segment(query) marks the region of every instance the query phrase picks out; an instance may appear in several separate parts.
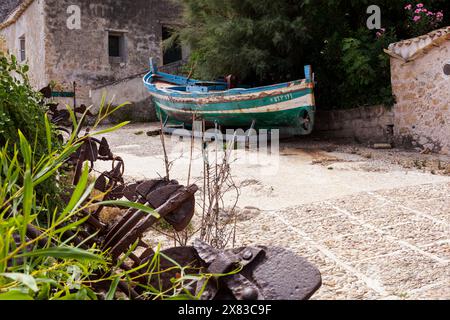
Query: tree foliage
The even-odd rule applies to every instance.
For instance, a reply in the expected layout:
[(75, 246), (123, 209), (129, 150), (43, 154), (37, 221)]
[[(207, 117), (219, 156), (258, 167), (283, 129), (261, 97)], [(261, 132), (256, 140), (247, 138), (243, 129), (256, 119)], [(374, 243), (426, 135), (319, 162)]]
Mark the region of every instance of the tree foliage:
[[(211, 79), (230, 74), (235, 74), (245, 83), (253, 85), (285, 81), (303, 77), (303, 66), (310, 63), (315, 70), (318, 82), (317, 95), (319, 106), (326, 108), (353, 107), (357, 105), (381, 103), (392, 103), (389, 69), (389, 58), (383, 51), (390, 43), (406, 38), (419, 35), (411, 11), (404, 10), (406, 5), (411, 4), (414, 8), (420, 1), (358, 0), (197, 0), (179, 1), (183, 8), (184, 25), (177, 34), (183, 42), (192, 48), (191, 66), (196, 77)], [(434, 11), (443, 10), (445, 19), (438, 24), (421, 21), (420, 32), (427, 32), (446, 23), (449, 19), (445, 13), (450, 13), (450, 4), (444, 0), (422, 1), (428, 9)], [(382, 30), (369, 30), (365, 24), (368, 18), (367, 9), (372, 4), (380, 6), (382, 13)]]

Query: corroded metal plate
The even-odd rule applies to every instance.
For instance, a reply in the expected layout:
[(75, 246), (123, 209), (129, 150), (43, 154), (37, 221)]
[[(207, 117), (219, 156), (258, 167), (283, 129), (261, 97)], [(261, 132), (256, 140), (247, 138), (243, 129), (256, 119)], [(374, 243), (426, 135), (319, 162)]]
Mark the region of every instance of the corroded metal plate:
[[(260, 254), (250, 264), (245, 266), (243, 271), (239, 273), (257, 287), (262, 294), (264, 300), (305, 300), (310, 298), (320, 287), (322, 283), (320, 271), (313, 265), (305, 259), (288, 250), (282, 248), (258, 246), (254, 248), (259, 248), (263, 250), (264, 254)], [(173, 248), (162, 252), (181, 265), (185, 265), (192, 264), (206, 268), (205, 262), (201, 260), (196, 250), (191, 247), (186, 247), (182, 248)], [(215, 296), (215, 300), (234, 300), (235, 298), (231, 291), (226, 287), (226, 280), (223, 278), (219, 280), (219, 291)], [(162, 257), (161, 262), (166, 269), (175, 265)], [(240, 248), (238, 249), (225, 251), (225, 253), (232, 254), (235, 252), (245, 252), (246, 248)]]

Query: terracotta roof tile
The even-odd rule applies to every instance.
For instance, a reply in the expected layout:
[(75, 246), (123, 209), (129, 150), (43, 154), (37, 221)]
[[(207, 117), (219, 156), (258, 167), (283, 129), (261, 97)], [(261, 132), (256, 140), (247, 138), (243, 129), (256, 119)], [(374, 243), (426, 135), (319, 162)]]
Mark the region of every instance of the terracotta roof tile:
[(391, 44), (386, 52), (391, 55), (397, 58), (402, 59), (406, 61), (410, 61), (415, 59), (429, 52), (432, 47), (437, 46), (446, 41), (450, 39), (450, 26), (444, 28), (433, 31), (425, 35)]

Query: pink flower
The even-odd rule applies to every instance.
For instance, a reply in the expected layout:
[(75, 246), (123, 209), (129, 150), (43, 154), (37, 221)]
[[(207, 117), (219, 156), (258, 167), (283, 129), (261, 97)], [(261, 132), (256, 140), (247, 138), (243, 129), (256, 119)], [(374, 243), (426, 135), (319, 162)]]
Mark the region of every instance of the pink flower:
[(419, 14), (423, 11), (420, 9), (416, 9), (415, 12), (417, 14)]
[(421, 20), (421, 16), (414, 16), (413, 20), (415, 21), (413, 22), (417, 22)]
[(429, 11), (427, 12), (427, 16), (434, 16), (435, 14), (433, 12)]
[(417, 8), (422, 8), (425, 6), (421, 3), (419, 3), (418, 5), (417, 3)]
[(385, 34), (386, 30), (385, 28), (381, 28), (376, 34), (377, 38), (379, 38), (383, 36)]
[(406, 5), (404, 9), (407, 10), (411, 10), (412, 9), (412, 5), (410, 4), (407, 5), (407, 7)]

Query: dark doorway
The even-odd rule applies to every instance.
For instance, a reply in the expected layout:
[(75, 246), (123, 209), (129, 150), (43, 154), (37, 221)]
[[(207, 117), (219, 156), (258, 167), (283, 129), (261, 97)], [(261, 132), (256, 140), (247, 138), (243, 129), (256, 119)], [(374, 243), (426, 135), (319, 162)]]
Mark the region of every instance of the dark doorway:
[[(174, 45), (164, 51), (163, 58), (163, 64), (165, 65), (176, 62), (182, 60), (183, 56), (182, 55), (182, 48), (180, 42), (175, 42)], [(168, 39), (172, 36), (173, 30), (173, 29), (167, 26), (162, 26), (162, 40), (164, 41)]]
[(121, 36), (119, 35), (111, 35), (110, 33), (109, 38), (109, 56), (112, 57), (121, 57)]

